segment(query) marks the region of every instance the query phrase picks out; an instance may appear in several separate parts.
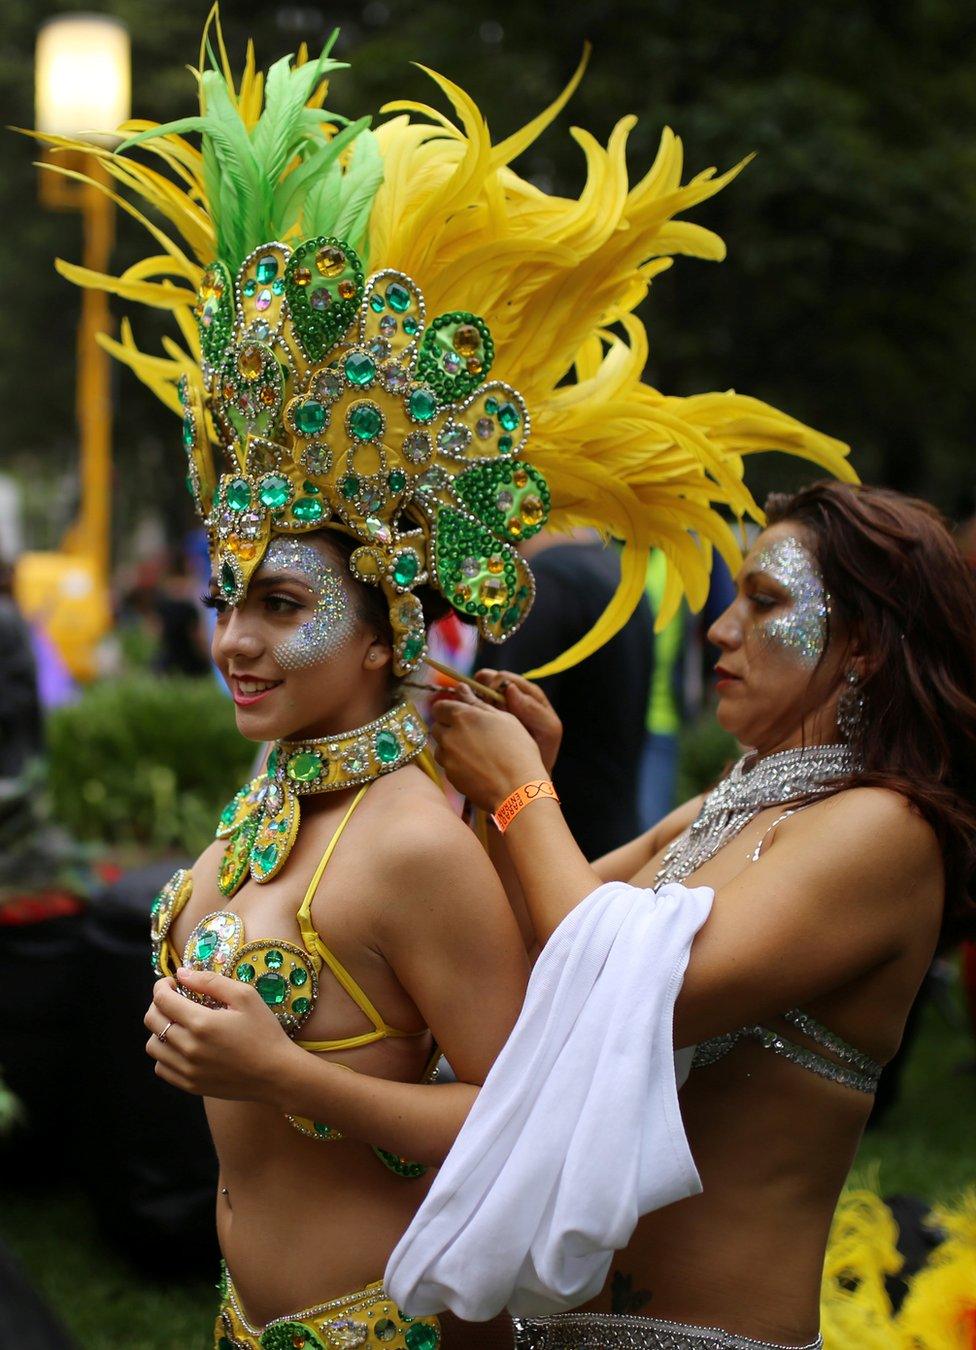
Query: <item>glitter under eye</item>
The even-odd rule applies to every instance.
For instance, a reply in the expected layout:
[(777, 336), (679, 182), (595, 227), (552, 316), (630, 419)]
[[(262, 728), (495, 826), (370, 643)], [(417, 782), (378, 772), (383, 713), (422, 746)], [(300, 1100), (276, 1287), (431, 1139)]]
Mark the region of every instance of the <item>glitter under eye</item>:
[(755, 569), (765, 572), (790, 595), (793, 604), (788, 611), (762, 623), (760, 629), (764, 642), (795, 654), (807, 666), (814, 667), (822, 656), (826, 646), (829, 601), (817, 561), (806, 547), (795, 537), (790, 536), (773, 542), (763, 548), (753, 561)]
[(274, 539), (268, 548), (264, 564), (269, 572), (279, 569), (291, 569), (301, 572), (308, 581), (315, 598), (315, 611), (312, 618), (299, 626), (285, 639), (274, 647), (273, 656), (284, 670), (299, 670), (315, 665), (337, 653), (351, 637), (355, 629), (355, 620), (341, 576), (324, 559), (313, 545), (305, 541), (290, 539)]

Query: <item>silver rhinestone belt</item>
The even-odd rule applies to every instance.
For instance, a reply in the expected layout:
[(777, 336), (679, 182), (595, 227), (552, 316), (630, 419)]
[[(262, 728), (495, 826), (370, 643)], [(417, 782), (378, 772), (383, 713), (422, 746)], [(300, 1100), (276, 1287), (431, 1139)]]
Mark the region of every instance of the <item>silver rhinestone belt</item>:
[(802, 1346), (790, 1346), (755, 1339), (718, 1329), (684, 1324), (660, 1319), (611, 1314), (569, 1313), (541, 1319), (514, 1319), (516, 1350), (823, 1350), (822, 1335)]

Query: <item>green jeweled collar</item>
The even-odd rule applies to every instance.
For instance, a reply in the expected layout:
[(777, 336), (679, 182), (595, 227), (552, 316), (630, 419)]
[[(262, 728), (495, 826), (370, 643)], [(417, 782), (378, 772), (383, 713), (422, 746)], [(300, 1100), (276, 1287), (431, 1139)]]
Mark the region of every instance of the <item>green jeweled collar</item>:
[(223, 896), (233, 896), (249, 875), (258, 883), (268, 882), (283, 868), (297, 836), (300, 820), (299, 797), (366, 784), (416, 758), (426, 746), (427, 732), (421, 717), (410, 703), (398, 703), (380, 718), (360, 728), (334, 736), (301, 741), (279, 741), (273, 747), (263, 773), (241, 788), (220, 816), (214, 838), (228, 840), (218, 875), (218, 886)]

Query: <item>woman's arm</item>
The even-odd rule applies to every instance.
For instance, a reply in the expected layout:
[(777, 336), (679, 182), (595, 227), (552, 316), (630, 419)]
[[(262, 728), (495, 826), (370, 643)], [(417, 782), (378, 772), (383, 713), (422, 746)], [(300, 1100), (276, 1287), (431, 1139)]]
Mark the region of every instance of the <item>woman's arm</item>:
[[(187, 1092), (234, 1100), (257, 1100), (287, 1113), (324, 1120), (347, 1135), (423, 1162), (440, 1162), (449, 1149), (485, 1076), (518, 1017), (528, 977), (528, 963), (518, 928), (501, 887), (478, 841), (439, 802), (436, 808), (411, 798), (408, 811), (391, 802), (381, 848), (371, 860), (366, 891), (373, 948), (386, 960), (421, 1013), (460, 1081), (456, 1084), (427, 1086), (371, 1077), (313, 1055), (292, 1043), (252, 987), (206, 972), (180, 971), (179, 982), (225, 1006), (213, 1009), (182, 998), (168, 979), (158, 982), (146, 1024), (153, 1034), (146, 1049), (157, 1062), (157, 1074)], [(157, 1036), (172, 1021), (163, 1044)]]
[(438, 1085), (407, 1084), (360, 1074), (300, 1048), (289, 1039), (253, 987), (211, 972), (180, 970), (179, 983), (222, 1004), (218, 1009), (197, 1004), (178, 994), (175, 980), (159, 980), (144, 1023), (152, 1033), (146, 1048), (156, 1063), (156, 1074), (182, 1091), (207, 1097), (260, 1102), (284, 1113), (324, 1120), (347, 1135), (421, 1162), (437, 1164), (446, 1156), (477, 1094), (477, 1086), (461, 1083)]
[[(939, 850), (932, 830), (899, 794), (871, 788), (848, 791), (818, 803), (781, 825), (774, 846), (715, 895), (711, 914), (695, 941), (676, 1011), (676, 1041), (680, 1046), (761, 1019), (821, 996), (900, 954), (909, 942), (930, 933), (934, 945), (941, 913), (943, 883)], [(454, 784), (485, 809), (494, 809), (514, 788), (545, 774), (534, 743), (512, 717), (465, 699), (437, 706), (435, 734), (441, 761)], [(520, 811), (504, 835), (540, 942), (545, 942), (565, 916), (603, 880), (582, 857), (554, 800), (539, 798)]]
[(630, 881), (667, 845), (681, 833), (697, 816), (704, 797), (700, 795), (676, 808), (646, 832), (593, 862), (593, 867), (603, 881)]

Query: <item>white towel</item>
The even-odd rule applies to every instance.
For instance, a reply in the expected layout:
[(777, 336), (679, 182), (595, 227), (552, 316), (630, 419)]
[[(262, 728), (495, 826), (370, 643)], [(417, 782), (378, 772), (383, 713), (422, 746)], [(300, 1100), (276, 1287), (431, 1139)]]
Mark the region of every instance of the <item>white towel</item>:
[(669, 884), (655, 891), (612, 882), (599, 887), (568, 915), (547, 943), (533, 971), (522, 1013), (423, 1204), (390, 1258), (383, 1282), (393, 1298), (410, 1315), (431, 1315), (448, 1308), (466, 1321), (488, 1320), (507, 1306), (515, 1316), (549, 1315), (584, 1303), (602, 1289), (614, 1252), (626, 1246), (641, 1215), (702, 1190), (681, 1121), (677, 1091), (690, 1066), (691, 1051), (673, 1052), (673, 1010), (694, 937), (710, 912), (713, 890)]

